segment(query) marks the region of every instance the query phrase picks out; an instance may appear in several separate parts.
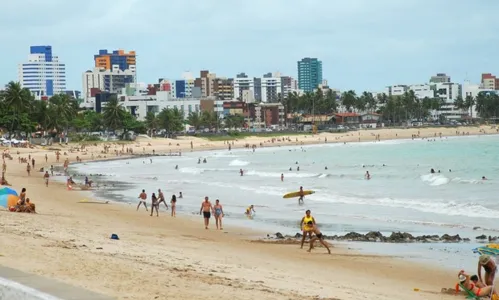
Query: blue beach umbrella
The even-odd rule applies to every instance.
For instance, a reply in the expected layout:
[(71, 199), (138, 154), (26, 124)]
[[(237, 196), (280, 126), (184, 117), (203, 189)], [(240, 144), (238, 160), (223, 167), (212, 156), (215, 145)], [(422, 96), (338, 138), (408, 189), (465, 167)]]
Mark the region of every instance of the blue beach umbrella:
[(8, 187), (2, 187), (4, 188), (0, 189), (0, 195), (13, 195), (18, 196), (18, 195), (17, 191), (14, 190)]

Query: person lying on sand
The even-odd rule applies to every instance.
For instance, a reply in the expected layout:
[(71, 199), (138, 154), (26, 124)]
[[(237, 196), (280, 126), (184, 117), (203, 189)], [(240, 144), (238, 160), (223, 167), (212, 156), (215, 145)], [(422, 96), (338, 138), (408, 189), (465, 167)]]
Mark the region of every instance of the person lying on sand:
[(461, 270), (458, 275), (459, 281), (463, 286), (465, 288), (469, 290), (479, 297), (489, 296), (493, 295), (497, 295), (497, 293), (495, 289), (494, 289), (492, 285), (488, 285), (482, 288), (479, 287), (472, 282), (470, 278), (470, 275), (466, 274), (463, 270)]
[(324, 237), (323, 235), (317, 227), (312, 221), (310, 221), (306, 224), (313, 229), (311, 231), (316, 235), (310, 239), (310, 248), (306, 251), (310, 252), (314, 247), (314, 242), (317, 240), (327, 249), (329, 254), (331, 254), (331, 252), (328, 246), (324, 241)]
[[(481, 255), (479, 258), (478, 266), (478, 270), (477, 270), (479, 281), (486, 285), (493, 285), (495, 275), (497, 271), (497, 266), (494, 260), (488, 255)], [(484, 277), (482, 280), (482, 272), (481, 274), (482, 267), (485, 271)]]
[(0, 180), (0, 185), (7, 186), (11, 186), (11, 184), (9, 184), (5, 177), (4, 173), (3, 172)]

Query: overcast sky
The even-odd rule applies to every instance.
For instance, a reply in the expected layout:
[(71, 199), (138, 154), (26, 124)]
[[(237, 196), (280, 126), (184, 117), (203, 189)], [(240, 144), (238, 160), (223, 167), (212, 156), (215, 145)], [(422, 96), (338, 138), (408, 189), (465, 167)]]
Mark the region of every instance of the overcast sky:
[(67, 67), (67, 88), (81, 90), (83, 72), (93, 67), (93, 56), (100, 49), (137, 50), (137, 69), (139, 82), (155, 83), (159, 77), (177, 80), (183, 71), (190, 71), (197, 76), (200, 69), (208, 69), (219, 76), (232, 77), (239, 72), (245, 72), (251, 76), (260, 76), (267, 72), (279, 71), (284, 74), (296, 77), (296, 61), (304, 57), (316, 57), (322, 60), (324, 77), (333, 88), (377, 91), (388, 85), (422, 83), (435, 73), (444, 72), (451, 75), (454, 81), (461, 82), (467, 78), (473, 82), (479, 82), (481, 72), (499, 73), (499, 43), (498, 0), (293, 0), (42, 0), (1, 0), (0, 5), (0, 85), (17, 79), (17, 64), (26, 60), (30, 45), (53, 45), (53, 51)]

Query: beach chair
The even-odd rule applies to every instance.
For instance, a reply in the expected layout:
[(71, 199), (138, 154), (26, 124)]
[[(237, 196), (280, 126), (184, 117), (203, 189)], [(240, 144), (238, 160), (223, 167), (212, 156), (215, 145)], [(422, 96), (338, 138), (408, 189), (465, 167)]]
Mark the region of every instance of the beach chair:
[(480, 297), (478, 296), (470, 290), (466, 289), (463, 284), (459, 283), (457, 284), (456, 285), (456, 295), (460, 290), (463, 291), (466, 295), (466, 299), (475, 300), (479, 300), (492, 299), (488, 296), (482, 296)]

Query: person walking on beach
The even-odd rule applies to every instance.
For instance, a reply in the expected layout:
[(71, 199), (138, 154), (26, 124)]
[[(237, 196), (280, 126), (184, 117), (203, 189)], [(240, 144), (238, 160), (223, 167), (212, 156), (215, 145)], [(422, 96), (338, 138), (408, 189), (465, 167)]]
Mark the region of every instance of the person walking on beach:
[(310, 239), (310, 246), (308, 250), (306, 251), (310, 252), (314, 247), (314, 242), (317, 240), (326, 248), (329, 254), (331, 254), (330, 248), (328, 247), (327, 243), (324, 242), (324, 237), (323, 235), (317, 227), (312, 221), (308, 221), (307, 225), (312, 227), (311, 231), (316, 235)]
[(50, 168), (51, 174), (52, 177), (54, 175), (53, 171), (54, 173), (54, 168), (52, 164)]
[(159, 203), (157, 198), (155, 194), (156, 193), (152, 193), (151, 200), (152, 201), (151, 206), (151, 212), (150, 216), (152, 216), (154, 211), (155, 209), (156, 211), (157, 217), (159, 217)]
[(49, 179), (50, 175), (49, 175), (48, 171), (46, 171), (43, 177), (44, 178), (46, 187), (48, 187)]
[(163, 192), (162, 193), (161, 189), (158, 189), (158, 200), (159, 198), (158, 205), (158, 209), (160, 204), (160, 203), (164, 203), (166, 207), (166, 210), (168, 210), (168, 206), (165, 200)]
[(171, 215), (172, 217), (176, 217), (176, 196), (174, 195), (172, 195), (171, 202), (170, 201), (171, 205)]
[(305, 215), (301, 220), (300, 225), (302, 232), (301, 249), (303, 249), (303, 247), (305, 240), (307, 236), (307, 234), (311, 240), (312, 237), (312, 227), (308, 225), (308, 222), (312, 222), (313, 225), (317, 224), (316, 223), (315, 219), (312, 215), (311, 217), (311, 212), (310, 210), (306, 210), (306, 214)]
[(138, 204), (137, 207), (137, 211), (138, 211), (140, 206), (141, 206), (142, 203), (146, 209), (146, 211), (148, 211), (146, 203), (147, 195), (145, 192), (144, 188), (141, 193), (140, 193), (138, 198), (140, 199)]
[(28, 176), (30, 176), (31, 169), (31, 165), (29, 163), (28, 161), (26, 169)]
[(47, 164), (48, 159), (48, 155), (46, 153), (45, 156), (45, 160)]
[(281, 182), (283, 182), (284, 178), (284, 176), (282, 172), (281, 174)]
[(214, 214), (216, 222), (216, 228), (222, 230), (223, 230), (222, 223), (222, 219), (224, 215), (222, 204), (221, 206), (220, 202), (218, 198), (214, 207)]
[[(494, 260), (488, 255), (482, 255), (479, 257), (478, 268), (477, 272), (480, 282), (482, 282), (486, 285), (489, 286), (493, 285), (495, 275), (497, 270), (497, 266)], [(482, 280), (482, 267), (485, 271), (484, 277)]]
[(209, 223), (209, 221), (211, 217), (211, 212), (213, 211), (213, 207), (210, 201), (209, 200), (208, 196), (206, 196), (204, 201), (202, 202), (200, 210), (200, 215), (203, 214), (205, 229), (208, 229)]

